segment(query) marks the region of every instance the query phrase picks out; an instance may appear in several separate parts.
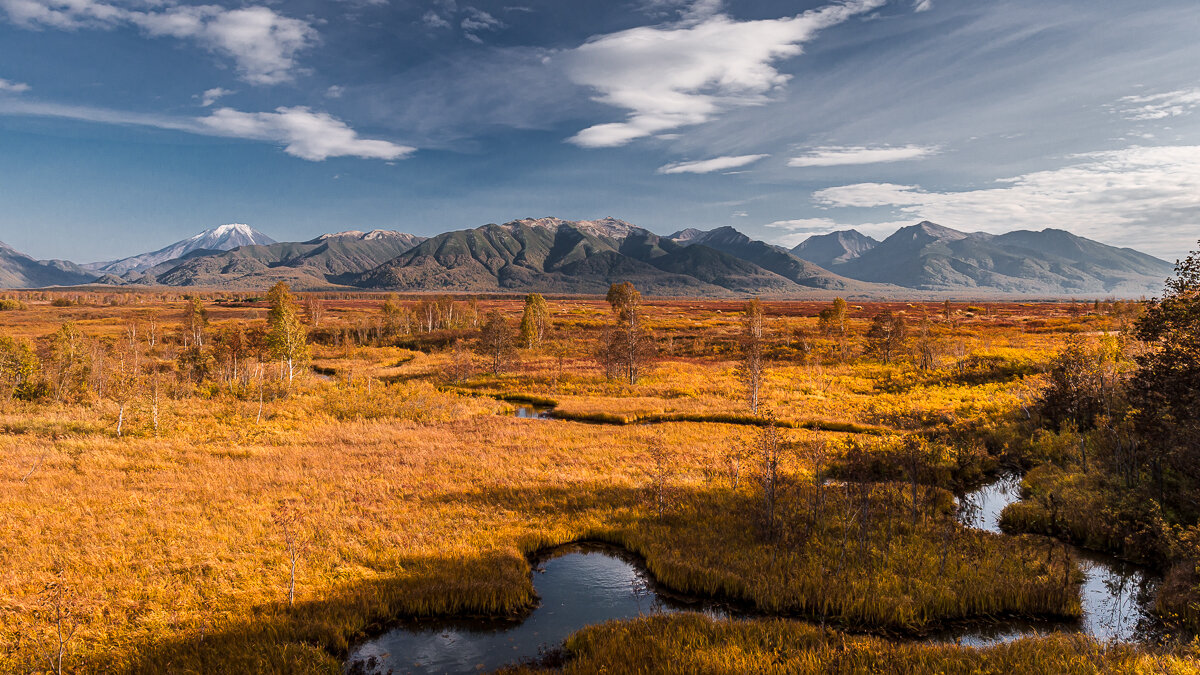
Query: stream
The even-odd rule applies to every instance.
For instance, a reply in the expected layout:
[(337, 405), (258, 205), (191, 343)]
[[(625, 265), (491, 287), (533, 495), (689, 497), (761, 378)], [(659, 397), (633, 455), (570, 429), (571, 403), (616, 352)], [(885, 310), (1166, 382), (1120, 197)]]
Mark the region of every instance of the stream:
[[(617, 619), (630, 619), (653, 613), (700, 611), (715, 617), (749, 616), (719, 603), (676, 595), (656, 584), (639, 559), (621, 549), (605, 545), (580, 544), (559, 547), (534, 564), (533, 583), (541, 603), (523, 619), (410, 619), (396, 623), (387, 631), (352, 648), (344, 671), (349, 675), (376, 673), (473, 673), (489, 671), (511, 664), (536, 661), (556, 652), (569, 635), (589, 625)], [(1139, 567), (1106, 556), (1072, 548), (1086, 576), (1081, 592), (1083, 615), (1081, 622), (1038, 620), (999, 620), (982, 625), (976, 622), (945, 629), (930, 635), (926, 640), (981, 646), (1054, 631), (1080, 631), (1104, 641), (1128, 641), (1152, 637), (1155, 624), (1148, 612), (1156, 580)], [(999, 516), (1004, 507), (1020, 498), (1020, 478), (1006, 477), (960, 496), (959, 520), (966, 526), (999, 533)], [(541, 418), (541, 411), (531, 407), (522, 417)]]

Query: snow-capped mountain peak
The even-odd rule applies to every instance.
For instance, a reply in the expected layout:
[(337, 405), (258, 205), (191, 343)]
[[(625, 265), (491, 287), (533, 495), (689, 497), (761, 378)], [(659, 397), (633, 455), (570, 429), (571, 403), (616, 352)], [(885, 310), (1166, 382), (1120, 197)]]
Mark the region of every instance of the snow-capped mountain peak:
[(274, 244), (275, 240), (245, 224), (231, 223), (209, 229), (155, 251), (113, 261), (88, 264), (84, 267), (100, 272), (119, 275), (132, 271), (140, 272), (165, 262), (176, 259), (198, 250), (227, 251), (243, 246)]

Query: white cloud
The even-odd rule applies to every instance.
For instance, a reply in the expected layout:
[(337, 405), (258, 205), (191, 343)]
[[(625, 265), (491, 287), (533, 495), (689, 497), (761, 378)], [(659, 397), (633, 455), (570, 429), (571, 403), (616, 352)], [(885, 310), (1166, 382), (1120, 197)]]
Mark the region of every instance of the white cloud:
[(1138, 121), (1149, 121), (1181, 116), (1189, 113), (1200, 106), (1200, 88), (1187, 90), (1179, 90), (1156, 94), (1140, 96), (1125, 96), (1118, 101), (1121, 105), (1120, 112), (1128, 119)]
[(1134, 247), (1170, 257), (1188, 249), (1200, 235), (1200, 146), (1133, 147), (1120, 150), (1090, 153), (1074, 157), (1079, 162), (1060, 168), (998, 180), (995, 187), (954, 192), (928, 191), (918, 186), (881, 183), (867, 183), (827, 188), (813, 193), (814, 201), (826, 207), (890, 207), (907, 216), (932, 220), (955, 228), (999, 232), (1020, 229), (1062, 228), (1087, 237)]
[(675, 174), (690, 173), (699, 174), (708, 173), (745, 166), (769, 156), (765, 154), (756, 154), (754, 155), (716, 157), (711, 159), (667, 164), (659, 168), (657, 172), (661, 174)]
[(341, 98), (344, 94), (345, 90), (343, 86), (337, 85), (331, 85), (325, 92), (325, 97), (336, 99)]
[(272, 112), (244, 112), (228, 108), (218, 108), (206, 117), (176, 117), (85, 107), (0, 98), (0, 115), (20, 115), (74, 119), (97, 123), (146, 126), (203, 135), (266, 141), (282, 144), (285, 152), (293, 156), (312, 161), (321, 161), (331, 157), (353, 157), (390, 160), (402, 159), (415, 152), (415, 148), (382, 140), (360, 138), (358, 133), (344, 122), (324, 112), (315, 112), (305, 107), (281, 107)]
[(450, 23), (436, 12), (432, 10), (428, 10), (422, 17), (422, 22), (428, 27), (432, 29), (447, 28), (451, 27)]
[(815, 148), (807, 154), (788, 160), (788, 167), (820, 167), (880, 163), (918, 159), (936, 154), (939, 149), (935, 146), (905, 145), (907, 146), (877, 146), (873, 147), (857, 146), (841, 147), (829, 146)]
[(275, 84), (292, 79), (297, 53), (313, 45), (319, 39), (316, 30), (306, 21), (283, 16), (268, 7), (256, 6), (228, 9), (215, 5), (177, 5), (155, 2), (146, 3), (151, 9), (135, 10), (95, 0), (0, 0), (0, 7), (16, 25), (28, 28), (50, 27), (69, 30), (88, 28), (112, 29), (122, 25), (134, 25), (153, 37), (171, 37), (194, 40), (209, 50), (233, 58), (242, 79), (253, 84)]
[(774, 243), (789, 247), (793, 247), (812, 236), (853, 229), (873, 237), (884, 238), (903, 226), (912, 225), (914, 221), (907, 220), (853, 224), (844, 224), (829, 218), (820, 217), (777, 221), (765, 225), (765, 227), (784, 230), (788, 232), (773, 239)]
[(724, 14), (703, 14), (716, 9), (710, 2), (693, 5), (701, 13), (687, 16), (678, 23), (662, 26), (646, 26), (592, 38), (563, 57), (569, 78), (576, 83), (597, 91), (596, 101), (630, 111), (625, 122), (599, 124), (583, 130), (568, 140), (583, 147), (614, 147), (657, 133), (704, 122), (730, 108), (766, 104), (769, 94), (786, 84), (790, 77), (775, 70), (773, 62), (802, 53), (802, 43), (812, 40), (819, 31), (884, 5), (886, 0), (853, 0), (774, 20), (737, 21)]
[(17, 94), (29, 91), (30, 87), (28, 84), (18, 82), (14, 82), (6, 79), (0, 78), (0, 94)]
[(504, 27), (504, 23), (487, 12), (473, 7), (468, 7), (464, 10), (467, 15), (462, 21), (460, 25), (465, 31), (472, 32), (476, 32), (482, 30), (494, 30)]
[(928, 11), (932, 9), (932, 0), (915, 0), (914, 5), (914, 12), (923, 12)]
[(280, 107), (274, 112), (247, 113), (227, 108), (218, 109), (210, 116), (197, 120), (200, 124), (211, 130), (214, 134), (283, 143), (285, 152), (294, 156), (313, 161), (320, 161), (330, 157), (350, 156), (363, 158), (392, 160), (406, 157), (414, 152), (415, 148), (399, 145), (386, 141), (360, 138), (356, 132), (343, 122), (326, 113), (312, 111), (305, 107)]
[(201, 96), (201, 107), (208, 107), (212, 105), (218, 100), (235, 92), (219, 87), (218, 87), (205, 90)]

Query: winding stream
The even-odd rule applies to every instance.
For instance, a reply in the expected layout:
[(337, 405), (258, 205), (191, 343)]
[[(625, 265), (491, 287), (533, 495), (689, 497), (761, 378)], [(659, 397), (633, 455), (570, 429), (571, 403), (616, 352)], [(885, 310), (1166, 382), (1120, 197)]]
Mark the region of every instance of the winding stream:
[[(746, 616), (721, 604), (673, 594), (657, 585), (636, 557), (618, 548), (596, 545), (570, 545), (556, 549), (534, 566), (533, 583), (541, 602), (525, 619), (407, 620), (350, 650), (345, 673), (477, 673), (524, 661), (537, 660), (556, 651), (570, 634), (592, 624), (618, 619), (629, 619), (656, 612), (701, 611), (713, 616)], [(1006, 620), (946, 629), (926, 639), (980, 646), (1053, 631), (1080, 631), (1102, 640), (1129, 641), (1152, 635), (1153, 623), (1147, 611), (1155, 582), (1140, 568), (1110, 557), (1074, 549), (1087, 577), (1082, 588), (1083, 619), (1079, 622)], [(959, 518), (964, 525), (998, 533), (1002, 508), (1020, 499), (1020, 479), (1009, 476), (961, 496)], [(542, 418), (541, 411), (531, 407), (523, 417)]]

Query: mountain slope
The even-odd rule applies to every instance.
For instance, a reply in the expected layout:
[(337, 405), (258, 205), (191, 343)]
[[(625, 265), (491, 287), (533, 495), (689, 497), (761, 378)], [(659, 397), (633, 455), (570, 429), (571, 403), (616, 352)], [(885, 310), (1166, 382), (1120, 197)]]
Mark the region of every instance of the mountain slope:
[(1119, 249), (1058, 230), (1048, 229), (1041, 232), (1020, 231), (1001, 235), (961, 232), (926, 221), (901, 229), (874, 247), (847, 261), (832, 265), (833, 271), (852, 278), (879, 283), (889, 283), (920, 290), (951, 291), (982, 291), (1021, 294), (1069, 295), (1117, 294), (1129, 296), (1158, 294), (1173, 268), (1169, 263), (1129, 249)]
[(50, 286), (64, 286), (88, 283), (96, 279), (98, 275), (71, 262), (58, 260), (39, 261), (0, 242), (0, 288), (16, 289), (23, 288), (36, 288)]
[(852, 229), (811, 236), (790, 251), (794, 256), (828, 269), (833, 266), (856, 258), (879, 244), (877, 240)]
[(686, 246), (611, 217), (597, 221), (567, 221), (555, 218), (527, 219), (438, 235), (377, 269), (351, 281), (361, 287), (415, 290), (430, 288), (459, 288), (472, 291), (531, 290), (572, 293), (604, 293), (613, 282), (630, 281), (650, 295), (691, 294), (727, 296), (737, 294), (794, 294), (805, 290), (794, 282), (741, 257), (702, 244)]
[(323, 235), (307, 242), (287, 242), (239, 247), (225, 252), (194, 251), (181, 259), (147, 270), (151, 279), (141, 281), (174, 286), (247, 287), (270, 285), (277, 281), (286, 281), (298, 288), (319, 288), (338, 284), (341, 277), (359, 274), (397, 256), (423, 241), (421, 237), (393, 231), (376, 230), (371, 232), (350, 231)]
[(703, 245), (724, 252), (763, 268), (804, 287), (832, 290), (865, 292), (870, 290), (870, 284), (842, 277), (806, 260), (801, 259), (778, 247), (753, 239), (731, 227), (726, 226), (705, 232), (691, 229), (678, 232), (670, 238), (686, 246)]
[(123, 275), (130, 272), (143, 272), (157, 265), (181, 258), (190, 253), (197, 251), (226, 251), (243, 246), (272, 244), (276, 241), (244, 224), (227, 224), (208, 230), (155, 251), (108, 262), (91, 263), (85, 266), (100, 273)]

